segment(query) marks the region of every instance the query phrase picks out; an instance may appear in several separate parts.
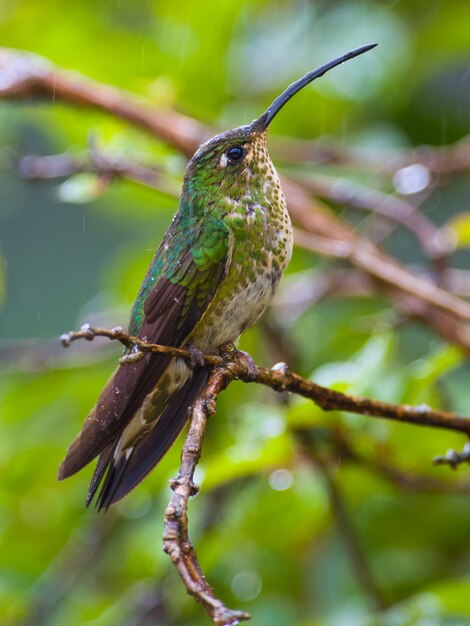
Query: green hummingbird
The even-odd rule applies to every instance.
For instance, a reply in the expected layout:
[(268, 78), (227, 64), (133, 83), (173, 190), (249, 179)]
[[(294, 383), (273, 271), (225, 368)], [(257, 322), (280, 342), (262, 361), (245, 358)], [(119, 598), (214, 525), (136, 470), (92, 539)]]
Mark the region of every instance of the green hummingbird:
[[(242, 333), (259, 319), (272, 299), (282, 275), (290, 260), (293, 247), (293, 233), (285, 199), (277, 173), (267, 151), (266, 136), (271, 121), (288, 100), (306, 85), (336, 66), (373, 48), (375, 43), (351, 51), (311, 71), (288, 87), (261, 116), (251, 123), (217, 135), (200, 146), (186, 167), (179, 207), (155, 255), (143, 282), (132, 310), (129, 333), (149, 342), (177, 347), (191, 346), (202, 353), (216, 355), (224, 344), (235, 342)], [(100, 455), (88, 492), (87, 506), (100, 488), (96, 503), (98, 509), (107, 508), (127, 494), (149, 473), (170, 447), (186, 424), (189, 408), (203, 388), (208, 376), (208, 368), (203, 365), (192, 367), (183, 358), (146, 352), (139, 361), (120, 364), (107, 383), (60, 466), (58, 478), (63, 479), (72, 475)]]

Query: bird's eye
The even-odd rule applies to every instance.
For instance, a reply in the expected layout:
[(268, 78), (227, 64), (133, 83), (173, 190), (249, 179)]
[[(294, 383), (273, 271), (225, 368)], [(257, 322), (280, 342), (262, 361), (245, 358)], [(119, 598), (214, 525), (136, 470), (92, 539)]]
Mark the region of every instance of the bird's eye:
[(226, 151), (226, 155), (229, 160), (233, 162), (235, 162), (240, 161), (243, 157), (245, 153), (245, 150), (240, 146), (236, 145), (231, 147)]

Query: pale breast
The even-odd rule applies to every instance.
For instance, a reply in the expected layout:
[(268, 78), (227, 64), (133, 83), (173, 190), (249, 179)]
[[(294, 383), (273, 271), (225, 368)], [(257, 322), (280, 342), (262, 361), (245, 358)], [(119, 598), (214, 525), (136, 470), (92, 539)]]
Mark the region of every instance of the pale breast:
[(233, 291), (230, 298), (224, 300), (212, 311), (207, 315), (198, 338), (198, 346), (203, 351), (211, 351), (228, 342), (235, 342), (242, 332), (256, 322), (265, 310), (272, 298), (279, 282), (280, 274), (262, 271), (254, 282), (247, 284), (240, 284)]
[(243, 331), (255, 324), (270, 303), (277, 288), (283, 272), (287, 266), (292, 255), (293, 239), (291, 225), (287, 215), (287, 220), (277, 221), (268, 225), (255, 238), (236, 249), (233, 256), (229, 271), (217, 295), (189, 341), (205, 352), (211, 352), (228, 342), (235, 342)]

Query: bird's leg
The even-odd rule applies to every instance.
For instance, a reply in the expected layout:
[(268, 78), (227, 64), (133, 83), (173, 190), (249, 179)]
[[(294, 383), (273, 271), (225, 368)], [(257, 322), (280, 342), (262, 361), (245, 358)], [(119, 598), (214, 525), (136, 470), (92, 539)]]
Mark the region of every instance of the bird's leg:
[(184, 347), (190, 353), (190, 357), (189, 364), (192, 370), (198, 367), (204, 367), (206, 364), (203, 352), (193, 344), (188, 344)]
[(259, 371), (250, 354), (244, 351), (238, 350), (232, 342), (228, 342), (220, 347), (220, 354), (228, 361), (238, 361), (246, 371), (244, 378), (246, 381), (251, 382), (255, 381), (258, 377)]

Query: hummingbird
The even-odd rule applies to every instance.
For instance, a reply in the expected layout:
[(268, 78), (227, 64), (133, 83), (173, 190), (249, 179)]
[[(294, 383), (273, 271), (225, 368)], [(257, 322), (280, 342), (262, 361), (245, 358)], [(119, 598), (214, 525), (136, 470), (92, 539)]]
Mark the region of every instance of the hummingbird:
[[(271, 122), (284, 105), (301, 89), (336, 66), (374, 48), (375, 43), (351, 51), (309, 72), (293, 83), (252, 123), (218, 134), (201, 145), (186, 166), (179, 207), (151, 263), (133, 306), (128, 332), (147, 342), (177, 347), (189, 346), (200, 354), (219, 354), (221, 346), (235, 342), (245, 330), (255, 324), (270, 303), (292, 255), (293, 231), (279, 177), (267, 151), (266, 136)], [(97, 457), (98, 461), (90, 484), (86, 504), (96, 496), (96, 509), (106, 509), (129, 493), (154, 467), (174, 442), (187, 422), (189, 408), (201, 392), (208, 377), (209, 368), (174, 356), (146, 352), (138, 360), (120, 364), (109, 379), (78, 435), (68, 449), (58, 473), (59, 481), (73, 475)]]

